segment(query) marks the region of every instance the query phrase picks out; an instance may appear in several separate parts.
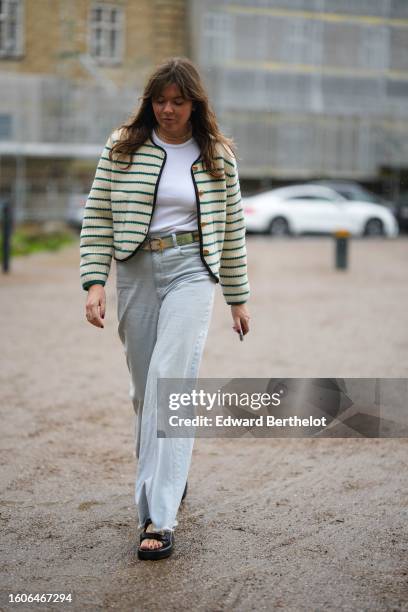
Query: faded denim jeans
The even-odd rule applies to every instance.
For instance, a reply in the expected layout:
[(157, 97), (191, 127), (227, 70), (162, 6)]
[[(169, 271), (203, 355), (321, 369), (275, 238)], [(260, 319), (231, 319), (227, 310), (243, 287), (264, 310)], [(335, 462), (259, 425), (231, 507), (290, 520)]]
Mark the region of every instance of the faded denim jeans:
[(143, 527), (144, 522), (149, 516), (157, 529), (173, 529), (179, 524), (176, 518), (190, 467), (194, 438), (157, 438), (157, 378), (197, 378), (211, 317), (216, 284), (200, 259), (199, 242), (178, 246), (172, 233), (174, 245), (162, 251), (149, 251), (141, 250), (125, 262), (116, 262), (118, 333), (123, 344), (130, 376), (130, 393), (135, 413), (135, 453), (138, 461), (135, 488), (135, 500), (139, 517), (138, 528)]

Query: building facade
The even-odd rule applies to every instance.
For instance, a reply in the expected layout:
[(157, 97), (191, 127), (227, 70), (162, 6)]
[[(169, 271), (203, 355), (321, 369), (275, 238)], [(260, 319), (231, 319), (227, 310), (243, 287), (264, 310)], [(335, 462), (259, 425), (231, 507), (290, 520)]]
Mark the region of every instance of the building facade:
[(102, 145), (113, 128), (128, 119), (137, 108), (145, 79), (152, 67), (169, 55), (185, 55), (187, 42), (186, 0), (2, 0), (0, 6), (0, 181), (2, 194), (14, 200), (17, 219), (61, 219), (70, 190), (83, 191), (89, 188), (89, 182)]
[(199, 0), (2, 0), (0, 7), (0, 182), (2, 193), (14, 199), (17, 218), (60, 218), (69, 192), (88, 190), (97, 158), (110, 130), (129, 118), (136, 110), (146, 77), (154, 65), (170, 55), (188, 55), (199, 66), (223, 132), (236, 139), (243, 190), (315, 178), (343, 178), (361, 181), (392, 198), (408, 175), (408, 4), (407, 0)]
[(205, 73), (208, 86), (224, 129), (236, 138), (241, 157), (241, 171), (247, 177), (265, 177), (273, 182), (320, 177), (340, 177), (369, 182), (385, 180), (388, 172), (400, 172), (408, 167), (408, 2), (402, 0), (265, 0), (192, 0), (191, 23), (192, 55)]

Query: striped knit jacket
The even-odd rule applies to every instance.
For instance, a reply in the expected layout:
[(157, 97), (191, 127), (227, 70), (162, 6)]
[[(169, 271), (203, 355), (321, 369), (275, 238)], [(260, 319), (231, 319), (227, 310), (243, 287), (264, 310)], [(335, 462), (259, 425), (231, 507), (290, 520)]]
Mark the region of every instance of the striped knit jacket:
[[(166, 151), (150, 138), (132, 155), (132, 163), (129, 169), (123, 169), (127, 162), (116, 160), (110, 162), (108, 153), (121, 134), (115, 129), (107, 140), (98, 164), (90, 192), (86, 202), (80, 237), (80, 275), (82, 287), (85, 291), (93, 284), (105, 285), (109, 273), (112, 257), (117, 261), (125, 261), (134, 256), (148, 237), (149, 228), (155, 204), (159, 181), (167, 156)], [(203, 169), (201, 155), (194, 161), (190, 169), (196, 195), (198, 228), (200, 239), (200, 253), (203, 264), (216, 283), (220, 282), (225, 300), (229, 305), (245, 303), (249, 297), (250, 291), (247, 273), (247, 260), (245, 238), (245, 225), (236, 160), (220, 143), (216, 143), (217, 167), (223, 171), (223, 177), (216, 179)]]

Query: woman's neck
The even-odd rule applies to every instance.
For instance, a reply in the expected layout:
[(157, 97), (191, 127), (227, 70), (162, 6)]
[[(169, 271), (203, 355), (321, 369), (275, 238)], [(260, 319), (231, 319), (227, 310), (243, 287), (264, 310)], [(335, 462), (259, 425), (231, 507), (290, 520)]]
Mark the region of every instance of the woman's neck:
[(158, 137), (165, 142), (169, 144), (182, 144), (187, 141), (192, 137), (192, 127), (188, 124), (186, 131), (180, 135), (176, 135), (170, 134), (164, 130), (159, 125), (155, 125), (155, 130)]

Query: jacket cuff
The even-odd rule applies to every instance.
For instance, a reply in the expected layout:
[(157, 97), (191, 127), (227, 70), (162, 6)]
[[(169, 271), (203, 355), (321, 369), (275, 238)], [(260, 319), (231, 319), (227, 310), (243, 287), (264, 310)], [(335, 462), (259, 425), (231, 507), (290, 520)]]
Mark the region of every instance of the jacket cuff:
[(103, 286), (105, 286), (105, 281), (101, 280), (92, 280), (94, 281), (89, 281), (83, 284), (83, 289), (87, 291), (92, 285), (99, 284)]

